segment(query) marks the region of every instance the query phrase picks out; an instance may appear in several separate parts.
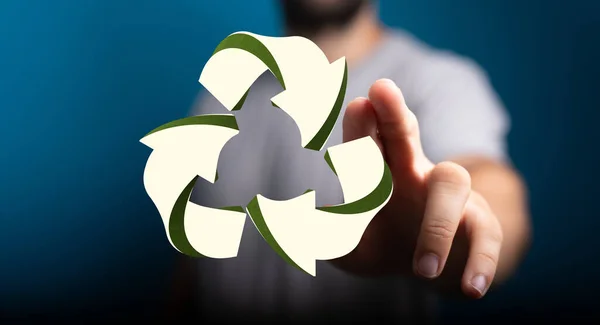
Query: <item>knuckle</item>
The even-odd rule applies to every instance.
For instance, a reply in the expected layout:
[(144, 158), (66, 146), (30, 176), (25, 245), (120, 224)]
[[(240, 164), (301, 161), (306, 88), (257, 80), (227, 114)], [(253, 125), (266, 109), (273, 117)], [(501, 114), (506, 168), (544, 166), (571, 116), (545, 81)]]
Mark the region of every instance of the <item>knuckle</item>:
[(430, 181), (432, 182), (448, 184), (448, 185), (456, 188), (465, 189), (470, 189), (471, 185), (471, 178), (469, 172), (463, 167), (455, 163), (451, 162), (441, 162), (435, 166), (431, 173), (430, 177)]
[(472, 191), (470, 194), (470, 198), (475, 205), (480, 206), (485, 206), (487, 202), (486, 201), (483, 196), (476, 191)]
[(405, 124), (406, 132), (409, 134), (418, 134), (419, 132), (419, 124), (418, 120), (416, 116), (412, 111), (408, 110), (407, 111), (405, 119)]
[(497, 243), (502, 243), (504, 240), (504, 234), (502, 228), (497, 221), (497, 224), (493, 229), (490, 234), (490, 240)]
[(491, 211), (491, 206), (490, 208), (489, 204), (485, 198), (481, 194), (476, 191), (471, 191), (470, 195), (469, 200), (473, 206), (477, 208), (480, 213), (485, 213)]
[(467, 205), (467, 218), (472, 225), (471, 229), (473, 229), (485, 237), (489, 241), (496, 244), (501, 244), (504, 239), (504, 235), (502, 227), (499, 221), (491, 211), (483, 206), (475, 203)]
[(494, 243), (502, 243), (504, 239), (504, 233), (502, 227), (499, 221), (496, 217), (493, 212), (480, 206), (475, 206), (471, 209), (475, 217), (476, 228), (485, 233), (488, 239)]
[(429, 222), (423, 231), (428, 237), (432, 237), (443, 240), (453, 240), (456, 231), (454, 226), (451, 221), (444, 219), (437, 219)]
[(497, 266), (498, 262), (498, 258), (496, 255), (486, 252), (482, 252), (484, 251), (476, 253), (476, 255), (477, 259), (482, 260), (484, 260), (488, 262), (495, 266)]

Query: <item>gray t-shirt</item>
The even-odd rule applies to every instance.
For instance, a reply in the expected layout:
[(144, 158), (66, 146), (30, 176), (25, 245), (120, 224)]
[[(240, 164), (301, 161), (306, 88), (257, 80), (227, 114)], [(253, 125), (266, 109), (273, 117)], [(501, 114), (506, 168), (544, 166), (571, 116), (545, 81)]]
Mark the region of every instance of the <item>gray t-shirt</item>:
[[(219, 260), (213, 259), (201, 260), (199, 277), (202, 311), (207, 316), (249, 320), (253, 318), (281, 317), (285, 320), (384, 320), (429, 322), (435, 318), (435, 296), (409, 280), (400, 278), (366, 279), (351, 276), (322, 261), (317, 263), (317, 274), (314, 278), (289, 265), (271, 249), (248, 218), (238, 255), (232, 259)], [(505, 139), (509, 124), (508, 116), (490, 85), (484, 72), (472, 61), (451, 53), (431, 48), (403, 31), (389, 31), (384, 41), (364, 60), (350, 69), (345, 104), (359, 96), (366, 97), (369, 88), (377, 79), (388, 78), (396, 82), (401, 89), (409, 107), (416, 115), (420, 123), (422, 142), (425, 152), (432, 161), (437, 162), (461, 155), (478, 155), (496, 159), (506, 159)], [(298, 128), (288, 115), (270, 104), (270, 98), (283, 90), (275, 78), (267, 71), (253, 85), (242, 109), (234, 113), (241, 133), (227, 143), (221, 154), (218, 167), (219, 179), (214, 185), (200, 179), (192, 195), (192, 202), (212, 207), (245, 205), (258, 193), (275, 200), (290, 199), (301, 194), (308, 189), (316, 189), (317, 205), (342, 203), (342, 193), (339, 183), (323, 157), (325, 151), (315, 152), (301, 148)], [(212, 95), (203, 93), (192, 114), (229, 113)], [(342, 143), (342, 111), (336, 126), (325, 148)]]

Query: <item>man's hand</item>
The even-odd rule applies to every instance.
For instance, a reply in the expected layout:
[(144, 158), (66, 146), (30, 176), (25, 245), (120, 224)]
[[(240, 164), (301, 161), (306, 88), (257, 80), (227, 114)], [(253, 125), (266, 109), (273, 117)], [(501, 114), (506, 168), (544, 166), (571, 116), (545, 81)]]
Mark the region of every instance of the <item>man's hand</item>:
[(493, 282), (500, 260), (504, 237), (502, 224), (484, 197), (472, 188), (472, 180), (469, 171), (457, 163), (449, 162), (434, 164), (425, 156), (420, 141), (418, 120), (406, 105), (401, 91), (391, 80), (379, 80), (369, 90), (369, 99), (359, 98), (349, 103), (343, 122), (344, 142), (370, 135), (378, 144), (392, 172), (394, 181), (394, 192), (390, 201), (371, 222), (356, 249), (348, 255), (332, 262), (341, 268), (359, 275), (408, 274), (415, 273), (426, 279), (439, 279), (434, 282), (459, 286), (466, 295), (475, 298), (482, 297)]

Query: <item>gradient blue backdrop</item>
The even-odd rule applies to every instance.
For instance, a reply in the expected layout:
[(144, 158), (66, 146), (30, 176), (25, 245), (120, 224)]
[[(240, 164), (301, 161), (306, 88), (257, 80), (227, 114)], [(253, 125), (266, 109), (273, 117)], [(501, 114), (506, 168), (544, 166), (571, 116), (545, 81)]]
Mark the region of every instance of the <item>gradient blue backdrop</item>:
[[(138, 141), (145, 133), (160, 124), (186, 115), (201, 85), (196, 81), (204, 64), (219, 41), (233, 31), (248, 30), (261, 34), (280, 35), (279, 20), (273, 0), (166, 1), (80, 0), (27, 1), (5, 0), (0, 1), (0, 254), (0, 313), (84, 310), (99, 308), (125, 308), (135, 301), (137, 307), (153, 308), (160, 302), (174, 254), (164, 234), (162, 223), (142, 187), (142, 174), (149, 150)], [(599, 108), (600, 1), (500, 0), (382, 0), (381, 9), (385, 23), (407, 29), (431, 44), (473, 57), (486, 69), (512, 115), (513, 125), (510, 141), (514, 161), (529, 183), (535, 227), (535, 242), (531, 254), (516, 278), (503, 290), (474, 305), (446, 308), (447, 315), (461, 318), (516, 308), (528, 313), (550, 307), (589, 308), (593, 304), (587, 300), (599, 286), (594, 280), (598, 265), (595, 241), (600, 223), (596, 206), (600, 195), (598, 169)]]

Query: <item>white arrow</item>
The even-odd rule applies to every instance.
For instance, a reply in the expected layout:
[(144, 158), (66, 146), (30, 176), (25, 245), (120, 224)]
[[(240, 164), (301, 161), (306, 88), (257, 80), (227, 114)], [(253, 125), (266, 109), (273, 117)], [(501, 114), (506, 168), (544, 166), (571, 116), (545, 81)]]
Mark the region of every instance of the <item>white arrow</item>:
[(302, 147), (314, 150), (321, 150), (329, 137), (341, 110), (346, 89), (347, 69), (345, 57), (330, 64), (327, 58), (317, 45), (303, 37), (268, 37), (245, 32), (239, 32), (230, 35), (221, 42), (203, 69), (199, 81), (207, 90), (229, 110), (236, 110), (241, 108), (249, 89), (258, 77), (268, 69), (279, 81), (284, 90), (271, 99), (273, 105), (280, 108), (293, 118), (299, 128)]
[(308, 191), (303, 195), (290, 200), (282, 201), (271, 200), (258, 194), (247, 208), (248, 213), (263, 237), (277, 253), (291, 264), (316, 277), (316, 261), (334, 259), (350, 253), (358, 244), (368, 225), (374, 217), (387, 203), (392, 195), (393, 183), (390, 170), (385, 163), (377, 145), (370, 136), (329, 148), (326, 157), (331, 167), (339, 178), (346, 203), (334, 206), (315, 208), (315, 191)]
[(237, 256), (246, 214), (241, 207), (222, 208), (220, 209), (204, 207), (188, 201), (198, 176), (212, 183), (216, 181), (219, 155), (223, 147), (231, 138), (239, 133), (234, 116), (229, 114), (223, 115), (208, 115), (191, 117), (168, 123), (154, 130), (139, 141), (153, 150), (147, 162), (144, 174), (144, 187), (161, 215), (169, 241), (178, 251), (191, 256), (203, 256), (215, 258), (228, 258)]

